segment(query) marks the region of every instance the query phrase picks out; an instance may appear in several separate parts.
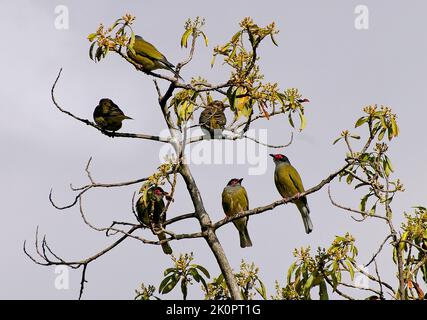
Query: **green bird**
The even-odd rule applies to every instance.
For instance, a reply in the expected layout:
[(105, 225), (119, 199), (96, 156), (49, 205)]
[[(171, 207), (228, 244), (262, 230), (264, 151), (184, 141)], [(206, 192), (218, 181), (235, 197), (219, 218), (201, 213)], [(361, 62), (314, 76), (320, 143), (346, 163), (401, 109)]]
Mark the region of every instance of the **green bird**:
[(182, 79), (174, 70), (175, 66), (167, 60), (165, 56), (159, 51), (158, 51), (156, 47), (150, 43), (146, 41), (140, 36), (136, 35), (133, 47), (134, 53), (128, 47), (127, 53), (128, 57), (135, 62), (142, 66), (145, 71), (151, 71), (159, 69), (164, 69), (168, 70), (172, 72), (177, 76)]
[[(247, 193), (245, 189), (241, 184), (243, 178), (241, 179), (231, 179), (227, 185), (224, 189), (222, 193), (222, 205), (224, 212), (227, 217), (231, 217), (235, 215), (244, 211), (248, 210), (249, 204)], [(241, 248), (249, 247), (253, 246), (248, 232), (247, 226), (249, 218), (248, 216), (233, 220), (233, 222), (239, 233), (240, 243)]]
[(202, 128), (206, 130), (210, 133), (211, 138), (214, 138), (215, 136), (219, 136), (222, 131), (225, 127), (226, 123), (226, 117), (224, 111), (226, 107), (222, 102), (218, 100), (214, 100), (206, 106), (199, 116), (199, 123)]
[(93, 116), (95, 123), (104, 130), (116, 132), (122, 127), (122, 121), (126, 119), (132, 119), (124, 114), (122, 110), (110, 99), (106, 98), (102, 98), (99, 102), (94, 111)]
[[(170, 196), (160, 187), (152, 187), (147, 190), (146, 200), (144, 202), (144, 194), (139, 198), (136, 204), (136, 210), (138, 217), (139, 221), (146, 226), (151, 227), (151, 224), (153, 224), (155, 229), (162, 225), (166, 219), (166, 214), (161, 215), (164, 210), (165, 206), (164, 199), (163, 201), (164, 196)], [(172, 254), (172, 249), (167, 241), (166, 243), (161, 244), (162, 249), (165, 254)], [(163, 232), (157, 234), (160, 241), (166, 239), (166, 234)]]
[(297, 195), (297, 198), (293, 202), (298, 208), (301, 214), (303, 221), (306, 233), (308, 234), (313, 231), (313, 226), (312, 222), (310, 218), (310, 211), (308, 205), (306, 196), (300, 197), (299, 194), (305, 192), (301, 178), (298, 172), (290, 163), (289, 159), (282, 154), (270, 154), (273, 158), (274, 163), (276, 164), (274, 175), (275, 184), (280, 194), (283, 198), (288, 198)]

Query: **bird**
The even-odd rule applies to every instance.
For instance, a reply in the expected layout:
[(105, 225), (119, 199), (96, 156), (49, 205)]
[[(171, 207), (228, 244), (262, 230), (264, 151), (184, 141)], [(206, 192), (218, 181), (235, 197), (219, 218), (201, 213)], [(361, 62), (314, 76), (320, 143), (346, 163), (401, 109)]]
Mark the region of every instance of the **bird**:
[(308, 206), (307, 199), (305, 196), (301, 197), (298, 195), (305, 191), (303, 185), (301, 178), (298, 172), (291, 164), (289, 160), (285, 155), (281, 154), (270, 154), (273, 159), (275, 166), (274, 178), (276, 187), (278, 191), (283, 198), (287, 198), (292, 197), (296, 195), (297, 196), (296, 200), (291, 201), (296, 205), (300, 212), (302, 217), (306, 233), (308, 234), (313, 231), (313, 226), (312, 222), (310, 218), (310, 210)]
[[(143, 194), (139, 199), (136, 204), (136, 210), (139, 221), (146, 226), (151, 227), (151, 223), (154, 225), (154, 229), (158, 228), (162, 226), (166, 219), (166, 215), (164, 212), (165, 204), (163, 198), (170, 195), (161, 188), (157, 186), (153, 186), (147, 190), (146, 198)], [(172, 249), (167, 241), (161, 244), (162, 249), (165, 254), (172, 254)], [(160, 241), (167, 239), (166, 235), (163, 231), (157, 234)]]
[(126, 119), (133, 119), (130, 117), (126, 116), (123, 112), (112, 100), (107, 98), (102, 98), (99, 102), (94, 111), (93, 116), (95, 122), (101, 129), (114, 132), (119, 130), (122, 126), (122, 121)]
[[(224, 212), (227, 217), (232, 217), (237, 214), (249, 209), (249, 203), (247, 193), (244, 187), (241, 185), (243, 178), (239, 179), (234, 178), (231, 179), (223, 190), (222, 195), (222, 205)], [(239, 233), (240, 243), (240, 248), (252, 247), (252, 242), (249, 235), (247, 227), (249, 216), (246, 216), (232, 221)]]
[(127, 54), (130, 59), (143, 67), (144, 70), (150, 72), (154, 70), (160, 69), (164, 69), (168, 70), (172, 72), (181, 79), (182, 79), (177, 73), (174, 69), (176, 67), (171, 63), (170, 63), (164, 55), (153, 45), (136, 34), (135, 39), (133, 46), (133, 53), (128, 44)]
[(221, 133), (224, 128), (226, 124), (226, 117), (224, 111), (226, 107), (223, 102), (218, 100), (214, 100), (206, 106), (199, 116), (199, 125), (210, 133), (211, 138), (217, 137), (221, 135)]

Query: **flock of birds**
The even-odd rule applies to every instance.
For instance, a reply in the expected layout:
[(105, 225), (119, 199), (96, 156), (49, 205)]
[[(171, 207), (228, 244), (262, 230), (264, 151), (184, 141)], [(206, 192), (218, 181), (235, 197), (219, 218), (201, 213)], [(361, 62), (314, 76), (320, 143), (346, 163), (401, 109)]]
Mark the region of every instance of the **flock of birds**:
[[(291, 164), (288, 158), (282, 154), (270, 154), (275, 164), (274, 180), (277, 190), (283, 198), (297, 197), (293, 202), (301, 213), (306, 233), (310, 233), (314, 229), (310, 217), (310, 213), (306, 196), (300, 196), (304, 191), (303, 183), (298, 172)], [(164, 198), (171, 197), (160, 186), (151, 186), (145, 196), (141, 195), (136, 204), (136, 210), (139, 222), (146, 226), (156, 226), (160, 231), (155, 232), (160, 241), (167, 239), (166, 234), (160, 230), (166, 219)], [(152, 45), (139, 36), (135, 36), (133, 50), (128, 49), (127, 54), (130, 59), (141, 66), (144, 70), (149, 71), (160, 69), (167, 69), (175, 74), (174, 65), (167, 60), (165, 56)], [(238, 179), (234, 178), (227, 183), (222, 193), (222, 207), (227, 218), (249, 210), (249, 202), (246, 190), (242, 185), (243, 178)], [(99, 102), (94, 111), (93, 116), (95, 123), (103, 130), (115, 132), (121, 129), (123, 120), (130, 119), (111, 99), (103, 98)], [(226, 107), (223, 102), (216, 100), (208, 104), (201, 113), (199, 119), (199, 125), (213, 137), (215, 133), (224, 129), (226, 124), (226, 117), (224, 111)], [(247, 228), (249, 217), (247, 216), (232, 221), (239, 232), (240, 247), (244, 248), (253, 246)], [(172, 254), (172, 249), (167, 241), (160, 244), (165, 254)]]

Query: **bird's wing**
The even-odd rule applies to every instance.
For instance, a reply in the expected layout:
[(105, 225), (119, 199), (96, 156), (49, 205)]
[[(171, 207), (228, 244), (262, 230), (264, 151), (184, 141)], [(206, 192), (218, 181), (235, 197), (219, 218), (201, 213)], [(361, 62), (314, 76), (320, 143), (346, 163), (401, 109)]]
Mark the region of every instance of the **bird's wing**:
[(222, 206), (225, 214), (228, 215), (228, 214), (232, 209), (232, 199), (230, 195), (226, 192), (223, 192), (222, 195)]
[(294, 167), (290, 165), (289, 167), (289, 171), (288, 173), (291, 180), (294, 186), (300, 194), (301, 193), (305, 191), (303, 185), (301, 178), (298, 172)]
[(242, 187), (241, 189), (244, 197), (246, 200), (246, 204), (245, 208), (242, 209), (247, 210), (248, 210), (249, 206), (249, 202), (247, 193), (245, 188)]
[(113, 103), (111, 106), (110, 111), (110, 115), (113, 116), (117, 116), (124, 115), (123, 111), (115, 104)]
[(158, 51), (156, 47), (150, 43), (144, 40), (140, 39), (136, 39), (133, 47), (136, 53), (154, 60), (160, 61), (170, 67), (174, 67), (166, 58), (162, 53)]

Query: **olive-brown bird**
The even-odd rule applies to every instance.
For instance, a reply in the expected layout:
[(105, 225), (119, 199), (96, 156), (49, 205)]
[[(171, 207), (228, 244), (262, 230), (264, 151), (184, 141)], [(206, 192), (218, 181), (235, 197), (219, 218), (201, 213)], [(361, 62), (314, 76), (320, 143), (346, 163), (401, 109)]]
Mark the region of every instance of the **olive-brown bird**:
[[(139, 221), (145, 225), (150, 228), (153, 223), (154, 230), (157, 228), (162, 226), (166, 219), (166, 214), (162, 212), (164, 211), (165, 205), (163, 198), (169, 195), (160, 187), (152, 187), (147, 190), (146, 198), (144, 201), (144, 194), (139, 198), (136, 204), (136, 209), (138, 216)], [(162, 249), (165, 254), (172, 254), (172, 249), (167, 241), (166, 243), (161, 244)], [(157, 234), (160, 241), (167, 238), (165, 233), (163, 232)]]
[(145, 71), (151, 71), (159, 69), (164, 69), (168, 70), (172, 72), (180, 78), (177, 74), (175, 70), (174, 71), (175, 66), (167, 60), (165, 56), (153, 45), (136, 34), (135, 39), (133, 46), (133, 52), (128, 47), (127, 54), (130, 59), (142, 66)]
[[(243, 179), (231, 179), (227, 185), (224, 189), (222, 193), (222, 204), (224, 212), (227, 217), (232, 217), (237, 214), (242, 212), (248, 210), (249, 204), (247, 193), (245, 189), (241, 184)], [(241, 248), (249, 247), (253, 246), (248, 232), (247, 226), (249, 218), (248, 216), (233, 220), (233, 222), (239, 233), (240, 243)]]
[(124, 114), (122, 110), (110, 99), (106, 98), (102, 98), (99, 102), (94, 111), (93, 116), (95, 123), (104, 130), (116, 132), (122, 127), (122, 121), (126, 119), (132, 119)]
[(273, 158), (273, 160), (276, 166), (274, 174), (274, 178), (277, 189), (283, 198), (288, 198), (297, 195), (297, 199), (293, 200), (293, 202), (298, 208), (301, 214), (303, 221), (306, 233), (310, 233), (313, 229), (313, 225), (310, 216), (310, 211), (308, 205), (306, 196), (300, 197), (298, 195), (304, 192), (303, 184), (300, 176), (298, 172), (291, 164), (288, 158), (282, 154), (270, 154)]
[(226, 117), (224, 111), (226, 107), (223, 102), (218, 100), (214, 100), (206, 106), (200, 115), (199, 119), (199, 123), (202, 128), (209, 131), (211, 138), (214, 138), (216, 136), (220, 136), (222, 131), (226, 124)]

